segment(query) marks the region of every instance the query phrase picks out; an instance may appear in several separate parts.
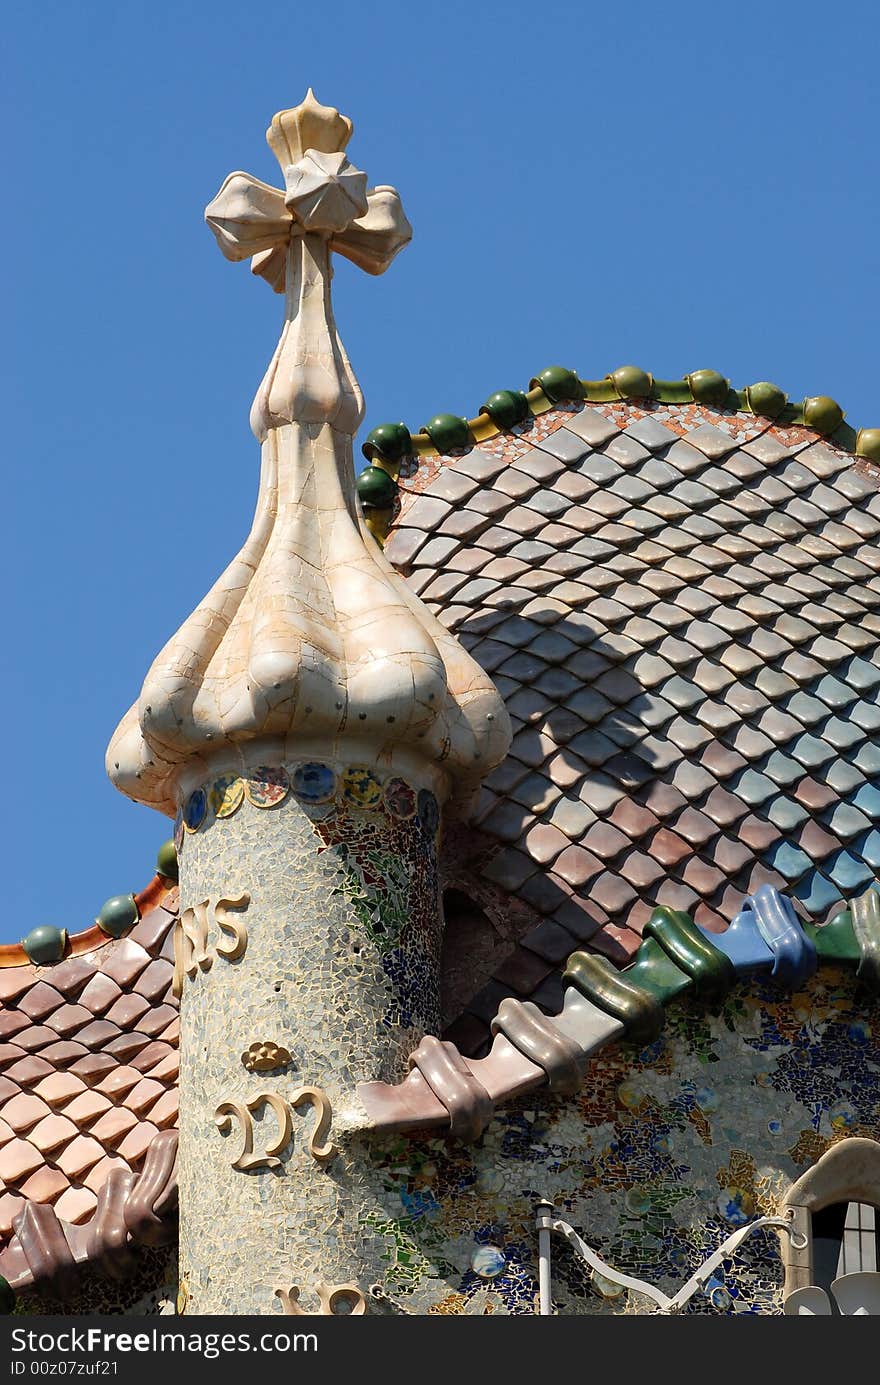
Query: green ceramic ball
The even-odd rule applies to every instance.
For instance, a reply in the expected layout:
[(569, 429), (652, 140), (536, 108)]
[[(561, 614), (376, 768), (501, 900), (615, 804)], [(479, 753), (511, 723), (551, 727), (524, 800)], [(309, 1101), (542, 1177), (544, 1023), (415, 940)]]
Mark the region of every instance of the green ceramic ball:
[(693, 372), (686, 377), (695, 401), (703, 405), (722, 406), (726, 403), (730, 388), (729, 381), (715, 371), (705, 369)]
[(530, 387), (539, 386), (548, 398), (554, 403), (571, 399), (578, 399), (582, 397), (583, 391), (579, 378), (574, 372), (559, 366), (551, 366), (540, 372), (530, 383)]
[(824, 436), (832, 434), (842, 423), (844, 419), (844, 412), (834, 400), (826, 396), (817, 396), (804, 399), (804, 423), (810, 428)]
[(139, 919), (139, 911), (133, 895), (129, 894), (112, 897), (105, 901), (97, 917), (96, 922), (103, 932), (114, 938), (119, 938), (129, 931)]
[(412, 453), (412, 440), (410, 432), (403, 422), (380, 424), (369, 433), (362, 447), (363, 455), (371, 462), (377, 455), (388, 462), (396, 462)]
[(652, 376), (637, 367), (630, 365), (617, 368), (612, 374), (610, 378), (619, 396), (626, 399), (648, 397), (651, 393), (653, 385)]
[(525, 419), (529, 413), (529, 405), (525, 394), (519, 391), (501, 390), (491, 395), (482, 406), (480, 412), (488, 415), (500, 429), (509, 429)]
[(163, 843), (157, 854), (156, 865), (156, 870), (159, 875), (166, 879), (177, 882), (179, 878), (179, 871), (177, 851), (173, 839), (169, 840)]
[(772, 419), (776, 418), (782, 413), (787, 401), (787, 396), (778, 386), (766, 381), (761, 381), (747, 387), (745, 391), (749, 407), (755, 415)]
[(858, 456), (864, 457), (876, 463), (880, 463), (880, 429), (873, 428), (859, 430), (857, 437), (855, 450)]
[(397, 491), (396, 482), (383, 468), (370, 465), (359, 474), (356, 484), (358, 494), (363, 504), (381, 508), (389, 507), (393, 504)]
[(62, 960), (67, 942), (67, 931), (51, 925), (41, 925), (30, 931), (22, 941), (22, 946), (32, 963), (36, 965), (50, 965)]
[(424, 425), (424, 430), (439, 453), (447, 453), (454, 449), (468, 447), (472, 441), (467, 419), (446, 413), (437, 415)]

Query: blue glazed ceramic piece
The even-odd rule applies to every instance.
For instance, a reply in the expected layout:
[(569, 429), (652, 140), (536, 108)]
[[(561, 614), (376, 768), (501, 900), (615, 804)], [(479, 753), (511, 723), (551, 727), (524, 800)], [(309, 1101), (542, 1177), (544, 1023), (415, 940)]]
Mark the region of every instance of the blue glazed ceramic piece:
[(703, 1114), (711, 1114), (718, 1110), (720, 1104), (718, 1094), (714, 1088), (709, 1086), (705, 1086), (696, 1090), (694, 1099), (697, 1106)]
[(815, 972), (817, 965), (817, 955), (812, 943), (801, 930), (791, 901), (769, 884), (759, 888), (746, 903), (754, 912), (759, 932), (775, 956), (771, 975), (790, 988), (796, 988)]
[(823, 916), (834, 904), (841, 900), (841, 890), (829, 880), (818, 869), (814, 869), (800, 880), (792, 893), (806, 908), (813, 915)]
[(773, 953), (759, 933), (754, 915), (751, 910), (744, 908), (733, 920), (727, 930), (720, 934), (710, 934), (710, 939), (717, 948), (726, 954), (738, 972), (747, 972), (770, 966), (773, 961)]
[(880, 831), (873, 829), (857, 846), (859, 853), (868, 864), (876, 870), (880, 870)]
[(793, 799), (781, 794), (769, 807), (766, 811), (767, 818), (783, 832), (790, 833), (801, 824), (806, 821), (809, 815), (803, 807)]
[(752, 1214), (748, 1206), (747, 1195), (739, 1187), (725, 1187), (721, 1192), (716, 1201), (718, 1210), (728, 1223), (734, 1226), (743, 1226), (751, 1219)]
[(870, 883), (874, 878), (872, 870), (863, 861), (849, 852), (844, 850), (831, 859), (829, 867), (831, 877), (845, 895), (853, 892), (861, 886)]
[(191, 794), (183, 810), (183, 820), (186, 830), (193, 832), (197, 831), (205, 819), (207, 808), (207, 796), (204, 789), (198, 789)]
[(628, 1211), (640, 1216), (650, 1210), (651, 1204), (651, 1199), (647, 1192), (639, 1186), (635, 1186), (628, 1191), (625, 1197), (625, 1204)]
[(764, 767), (764, 773), (777, 783), (786, 786), (800, 779), (803, 775), (803, 767), (794, 760), (777, 750), (771, 753)]
[(870, 828), (871, 824), (869, 818), (850, 803), (839, 803), (825, 818), (826, 825), (838, 838), (845, 841)]
[(292, 775), (292, 787), (294, 795), (305, 804), (314, 805), (326, 803), (332, 799), (336, 791), (336, 776), (331, 767), (320, 762), (311, 762), (297, 766)]
[(865, 774), (872, 775), (880, 772), (880, 749), (869, 741), (860, 749), (854, 760), (855, 765)]
[(866, 783), (859, 790), (852, 799), (852, 805), (870, 818), (875, 819), (880, 818), (880, 791), (875, 785)]
[(503, 1252), (497, 1247), (489, 1245), (477, 1247), (471, 1258), (471, 1269), (482, 1278), (495, 1278), (503, 1272), (506, 1262)]
[(830, 1105), (828, 1109), (829, 1121), (834, 1129), (839, 1130), (851, 1128), (857, 1124), (859, 1119), (859, 1113), (853, 1104), (845, 1098), (840, 1098)]
[(721, 1280), (716, 1277), (713, 1277), (707, 1281), (704, 1292), (712, 1305), (718, 1312), (725, 1312), (730, 1308), (732, 1302), (730, 1292)]
[(800, 879), (811, 867), (810, 857), (791, 842), (782, 841), (769, 851), (766, 858), (768, 865), (790, 882)]

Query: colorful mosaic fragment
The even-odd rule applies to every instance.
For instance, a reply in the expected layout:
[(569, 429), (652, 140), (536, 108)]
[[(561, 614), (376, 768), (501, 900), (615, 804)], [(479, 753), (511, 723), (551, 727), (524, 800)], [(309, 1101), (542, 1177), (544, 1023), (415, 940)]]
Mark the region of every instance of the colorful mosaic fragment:
[(217, 818), (224, 818), (232, 815), (239, 807), (244, 799), (245, 787), (244, 782), (239, 775), (229, 774), (219, 778), (212, 783), (208, 796), (209, 807)]
[(274, 808), (284, 801), (290, 789), (290, 782), (286, 770), (282, 767), (263, 766), (252, 771), (245, 782), (245, 793), (248, 800), (253, 806), (260, 808)]

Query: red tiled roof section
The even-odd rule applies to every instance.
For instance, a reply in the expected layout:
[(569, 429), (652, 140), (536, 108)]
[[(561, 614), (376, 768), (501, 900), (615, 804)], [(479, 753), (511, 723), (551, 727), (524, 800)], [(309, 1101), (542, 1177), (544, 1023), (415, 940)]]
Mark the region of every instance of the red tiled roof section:
[(687, 910), (708, 929), (722, 930), (758, 884), (771, 883), (790, 894), (807, 917), (825, 917), (880, 870), (880, 753), (873, 744), (880, 721), (880, 501), (877, 469), (805, 430), (707, 407), (630, 401), (606, 405), (564, 405), (467, 451), (412, 462), (401, 479), (401, 508), (385, 552), (415, 591), (493, 677), (510, 713), (515, 734), (509, 757), (488, 779), (474, 816), (473, 853), (447, 863), (456, 888), (466, 891), (469, 871), (485, 911), (488, 891), (517, 904), (519, 944), (448, 1032), (473, 1055), (501, 998), (509, 993), (553, 1009), (561, 994), (558, 966), (566, 951), (586, 944), (621, 965), (633, 954), (650, 911), (658, 902)]
[[(133, 1182), (158, 1134), (177, 1126), (178, 1004), (171, 991), (177, 889), (150, 894), (151, 906), (125, 938), (106, 941), (90, 952), (68, 957), (55, 966), (18, 965), (0, 970), (0, 1274), (19, 1285), (30, 1281), (22, 1256), (26, 1230), (52, 1225), (69, 1246), (76, 1242), (76, 1259), (87, 1258), (85, 1228), (95, 1216), (104, 1185), (115, 1169)], [(42, 1213), (23, 1216), (30, 1204), (53, 1209), (48, 1223)]]

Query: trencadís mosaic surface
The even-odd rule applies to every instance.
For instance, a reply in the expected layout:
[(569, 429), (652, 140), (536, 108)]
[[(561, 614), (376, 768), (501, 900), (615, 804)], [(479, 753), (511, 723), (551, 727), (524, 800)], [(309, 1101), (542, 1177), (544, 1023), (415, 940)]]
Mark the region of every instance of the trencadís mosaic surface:
[(244, 802), (258, 809), (278, 809), (289, 799), (304, 811), (316, 834), (318, 853), (334, 863), (338, 874), (328, 876), (328, 893), (345, 901), (353, 912), (362, 938), (351, 945), (359, 951), (362, 941), (374, 948), (390, 984), (388, 1002), (379, 1018), (386, 1028), (434, 1032), (438, 1028), (437, 997), (441, 941), (436, 928), (439, 882), (435, 847), (441, 813), (435, 796), (428, 787), (415, 788), (399, 775), (381, 775), (369, 767), (309, 761), (290, 767), (261, 767), (244, 776), (228, 773), (191, 793), (176, 820), (175, 835), (183, 851), (187, 837), (233, 816)]
[[(693, 1002), (669, 1007), (664, 1035), (646, 1049), (612, 1048), (593, 1061), (579, 1095), (562, 1100), (543, 1093), (500, 1111), (477, 1147), (411, 1138), (387, 1141), (375, 1151), (384, 1186), (385, 1220), (371, 1213), (371, 1223), (386, 1239), (387, 1267), (383, 1288), (394, 1298), (397, 1312), (533, 1314), (537, 1308), (535, 1205), (540, 1197), (552, 1198), (558, 1210), (613, 1267), (674, 1292), (733, 1229), (756, 1216), (776, 1212), (787, 1187), (834, 1142), (852, 1135), (880, 1135), (880, 1011), (851, 975), (835, 967), (824, 969), (790, 997), (767, 981), (738, 986), (714, 1013)], [(777, 1313), (781, 1311), (782, 1267), (776, 1234), (767, 1230), (746, 1243), (687, 1308), (687, 1313)], [(553, 1299), (562, 1313), (650, 1312), (650, 1304), (601, 1279), (591, 1279), (566, 1245), (554, 1239)]]

